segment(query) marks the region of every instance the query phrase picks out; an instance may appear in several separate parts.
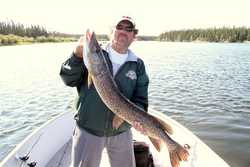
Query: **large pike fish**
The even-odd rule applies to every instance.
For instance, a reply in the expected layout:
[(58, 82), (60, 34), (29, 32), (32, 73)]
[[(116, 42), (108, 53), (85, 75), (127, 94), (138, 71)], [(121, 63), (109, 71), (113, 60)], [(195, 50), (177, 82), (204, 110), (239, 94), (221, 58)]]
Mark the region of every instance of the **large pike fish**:
[(88, 83), (93, 82), (94, 85), (100, 97), (107, 107), (114, 113), (121, 118), (129, 123), (133, 126), (135, 123), (139, 123), (145, 131), (145, 135), (149, 136), (149, 137), (162, 142), (166, 145), (169, 151), (170, 156), (170, 160), (173, 167), (178, 167), (180, 161), (187, 160), (189, 154), (186, 148), (185, 148), (176, 142), (168, 135), (166, 131), (166, 127), (163, 122), (159, 121), (154, 117), (149, 114), (139, 107), (134, 104), (125, 97), (119, 90), (112, 76), (105, 58), (101, 48), (96, 39), (95, 33), (87, 30), (85, 38), (84, 51), (84, 61), (87, 61), (87, 65), (89, 76)]

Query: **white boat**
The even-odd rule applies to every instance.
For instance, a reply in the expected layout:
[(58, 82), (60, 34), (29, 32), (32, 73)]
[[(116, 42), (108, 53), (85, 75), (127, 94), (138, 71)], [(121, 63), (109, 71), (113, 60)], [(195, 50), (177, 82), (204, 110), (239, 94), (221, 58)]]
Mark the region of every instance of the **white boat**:
[[(0, 167), (26, 167), (30, 166), (43, 167), (70, 167), (72, 135), (75, 125), (72, 112), (68, 112), (62, 114), (46, 123), (41, 127), (32, 133), (25, 139), (0, 163)], [(190, 131), (179, 123), (163, 114), (152, 109), (149, 109), (149, 113), (160, 119), (165, 121), (172, 126), (174, 133), (171, 137), (179, 143), (183, 145), (187, 144), (191, 147), (189, 151), (190, 151), (190, 156), (188, 160), (189, 161), (181, 162), (180, 167), (210, 167), (214, 166), (221, 167), (229, 167), (229, 165), (222, 159), (204, 143)], [(133, 138), (138, 141), (142, 141), (146, 142), (149, 146), (153, 157), (155, 167), (164, 167), (171, 166), (169, 160), (167, 148), (164, 148), (158, 153), (147, 137), (132, 129), (133, 133)], [(104, 149), (101, 162), (101, 167), (110, 167), (107, 153)], [(19, 159), (22, 157), (29, 157), (26, 161)]]

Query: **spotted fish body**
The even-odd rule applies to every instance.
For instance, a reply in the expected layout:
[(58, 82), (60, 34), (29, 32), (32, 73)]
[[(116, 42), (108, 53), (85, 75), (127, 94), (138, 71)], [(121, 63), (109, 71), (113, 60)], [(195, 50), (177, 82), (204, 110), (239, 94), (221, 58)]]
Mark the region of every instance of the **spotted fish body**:
[(162, 124), (162, 123), (157, 120), (152, 116), (126, 98), (119, 90), (112, 76), (105, 58), (101, 48), (96, 39), (94, 32), (90, 32), (89, 29), (86, 34), (86, 39), (84, 49), (86, 54), (84, 58), (85, 60), (87, 57), (88, 65), (88, 70), (90, 79), (93, 83), (100, 97), (107, 107), (115, 114), (132, 125), (132, 127), (134, 123), (140, 123), (145, 131), (145, 135), (155, 139), (158, 139), (165, 143), (170, 153), (170, 160), (171, 158), (171, 153), (176, 153), (177, 160), (174, 164), (171, 159), (172, 166), (178, 166), (178, 160), (186, 160), (188, 155), (187, 149), (185, 149), (172, 139), (170, 137), (166, 132), (166, 130)]

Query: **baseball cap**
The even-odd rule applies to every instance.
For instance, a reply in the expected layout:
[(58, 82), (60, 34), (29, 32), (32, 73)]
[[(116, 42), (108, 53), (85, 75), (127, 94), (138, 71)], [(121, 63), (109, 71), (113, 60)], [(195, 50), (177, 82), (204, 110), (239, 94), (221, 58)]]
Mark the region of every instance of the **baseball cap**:
[(134, 29), (136, 25), (134, 20), (129, 16), (124, 16), (120, 17), (116, 22), (116, 25), (123, 21), (129, 21), (132, 25)]
[(119, 18), (118, 18), (115, 23), (116, 27), (120, 22), (125, 21), (129, 21), (132, 25), (135, 33), (137, 34), (138, 33), (138, 29), (136, 29), (136, 25), (134, 19), (133, 21), (132, 17), (128, 16), (123, 16)]

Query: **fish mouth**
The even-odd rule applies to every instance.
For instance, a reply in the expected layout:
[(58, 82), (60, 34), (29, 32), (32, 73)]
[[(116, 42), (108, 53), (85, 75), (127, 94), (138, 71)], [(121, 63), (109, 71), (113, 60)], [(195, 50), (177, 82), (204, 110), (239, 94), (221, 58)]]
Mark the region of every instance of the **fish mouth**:
[(97, 40), (96, 37), (95, 32), (88, 29), (86, 33), (86, 40), (89, 46), (89, 48), (90, 52), (94, 53), (95, 52), (99, 53), (101, 50), (100, 45), (99, 45)]
[(88, 42), (91, 41), (92, 35), (93, 35), (93, 31), (92, 31), (89, 29), (87, 29), (86, 34), (86, 39)]

